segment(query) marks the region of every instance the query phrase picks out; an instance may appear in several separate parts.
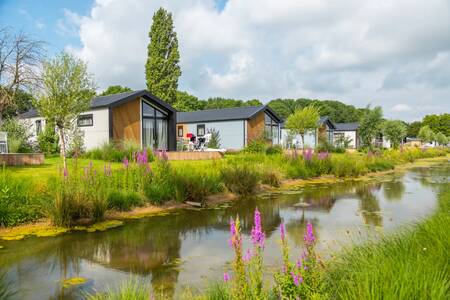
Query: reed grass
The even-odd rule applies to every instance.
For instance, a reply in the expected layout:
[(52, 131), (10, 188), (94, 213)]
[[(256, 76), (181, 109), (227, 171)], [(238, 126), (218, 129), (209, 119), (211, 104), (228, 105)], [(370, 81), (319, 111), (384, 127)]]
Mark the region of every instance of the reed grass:
[(386, 236), (379, 241), (369, 242), (361, 246), (357, 246), (339, 255), (336, 261), (331, 262), (325, 273), (326, 277), (325, 282), (332, 298), (337, 299), (447, 299), (450, 292), (450, 270), (448, 250), (450, 245), (450, 186), (440, 193), (438, 211), (432, 216), (417, 225), (407, 227), (395, 234)]

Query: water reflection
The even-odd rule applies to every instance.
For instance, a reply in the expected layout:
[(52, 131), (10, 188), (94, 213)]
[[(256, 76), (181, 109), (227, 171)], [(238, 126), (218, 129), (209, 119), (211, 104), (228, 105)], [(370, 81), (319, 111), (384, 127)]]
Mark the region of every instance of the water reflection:
[[(287, 193), (262, 198), (250, 198), (220, 209), (179, 211), (171, 215), (133, 221), (125, 226), (104, 232), (90, 234), (78, 233), (47, 239), (31, 238), (23, 241), (9, 242), (0, 254), (0, 267), (8, 271), (8, 278), (12, 280), (19, 291), (18, 299), (68, 299), (81, 297), (80, 291), (102, 290), (106, 286), (116, 285), (127, 278), (131, 273), (150, 283), (154, 290), (163, 290), (166, 297), (175, 298), (180, 285), (198, 283), (202, 276), (220, 276), (222, 266), (231, 259), (231, 252), (227, 246), (230, 217), (240, 216), (244, 236), (250, 234), (255, 206), (260, 210), (267, 239), (267, 263), (276, 263), (279, 257), (277, 232), (282, 221), (286, 223), (286, 230), (294, 247), (301, 247), (306, 223), (311, 222), (317, 230), (318, 239), (336, 239), (338, 234), (364, 224), (368, 228), (383, 227), (390, 228), (424, 215), (434, 207), (434, 194), (428, 187), (447, 181), (450, 170), (448, 166), (429, 170), (420, 170), (401, 175), (387, 176), (374, 181), (351, 181), (330, 185), (318, 185)], [(87, 277), (88, 283), (78, 287), (64, 288), (61, 282), (70, 277)], [(308, 204), (298, 207), (298, 203)]]

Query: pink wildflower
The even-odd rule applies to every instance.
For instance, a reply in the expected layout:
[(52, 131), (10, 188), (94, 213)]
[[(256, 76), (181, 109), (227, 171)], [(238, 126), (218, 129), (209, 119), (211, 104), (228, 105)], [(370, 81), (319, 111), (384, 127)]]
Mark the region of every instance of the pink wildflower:
[(125, 157), (123, 160), (123, 164), (125, 168), (128, 168), (129, 164), (129, 160)]
[(315, 237), (313, 232), (313, 228), (312, 224), (308, 222), (306, 228), (306, 232), (304, 236), (304, 241), (306, 244), (307, 245), (312, 245), (315, 241)]
[(263, 248), (264, 246), (265, 235), (263, 231), (262, 232), (261, 220), (261, 216), (259, 211), (256, 207), (254, 217), (254, 226), (251, 231), (251, 235), (252, 241), (254, 246), (257, 246)]
[(280, 233), (281, 239), (284, 243), (285, 237), (285, 227), (283, 221), (280, 226)]
[(226, 272), (224, 272), (223, 277), (224, 282), (228, 282), (231, 278), (231, 276)]

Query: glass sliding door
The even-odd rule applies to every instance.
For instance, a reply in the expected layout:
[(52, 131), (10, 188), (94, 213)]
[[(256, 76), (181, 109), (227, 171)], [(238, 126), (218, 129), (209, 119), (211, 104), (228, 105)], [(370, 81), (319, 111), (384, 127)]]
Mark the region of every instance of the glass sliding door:
[(168, 114), (144, 101), (142, 101), (142, 130), (143, 146), (151, 149), (164, 150), (168, 149)]
[(154, 135), (155, 131), (154, 120), (155, 119), (143, 118), (143, 136), (142, 134), (143, 142), (143, 147), (153, 149), (154, 147), (155, 136)]
[(168, 123), (166, 119), (156, 119), (157, 139), (157, 144), (155, 148), (159, 150), (167, 150), (167, 143), (168, 139), (167, 132)]

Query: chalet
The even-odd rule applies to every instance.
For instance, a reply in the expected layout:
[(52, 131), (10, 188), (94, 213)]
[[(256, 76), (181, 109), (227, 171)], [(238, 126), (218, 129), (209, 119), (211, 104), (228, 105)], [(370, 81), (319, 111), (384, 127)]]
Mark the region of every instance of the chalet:
[(334, 124), (336, 128), (333, 133), (333, 141), (335, 146), (342, 146), (339, 144), (342, 144), (344, 140), (347, 140), (349, 144), (348, 148), (352, 149), (356, 149), (359, 148), (360, 144), (358, 130), (359, 127), (359, 123), (355, 122), (351, 123), (336, 123)]
[(217, 109), (188, 112), (177, 112), (177, 138), (180, 140), (186, 140), (189, 133), (199, 137), (201, 137), (212, 130), (218, 131), (220, 139), (221, 148), (236, 150), (242, 149), (246, 146), (253, 140), (264, 137), (270, 143), (275, 145), (280, 143), (280, 130), (281, 120), (271, 108), (265, 105), (255, 106)]
[[(176, 111), (168, 104), (151, 94), (145, 90), (140, 90), (116, 94), (96, 97), (91, 101), (90, 109), (79, 115), (76, 124), (84, 133), (84, 143), (87, 150), (98, 147), (107, 142), (116, 140), (131, 141), (143, 147), (162, 150), (176, 150)], [(28, 123), (32, 135), (31, 139), (35, 141), (38, 135), (43, 129), (46, 122), (44, 118), (40, 116), (37, 110), (33, 109), (20, 115), (19, 118), (24, 122)]]
[[(333, 143), (333, 133), (335, 129), (334, 123), (326, 116), (319, 118), (319, 126), (317, 129), (307, 132), (304, 137), (305, 148), (315, 148), (319, 143), (319, 141), (325, 141), (329, 143)], [(300, 135), (291, 136), (288, 130), (283, 122), (281, 131), (282, 141), (282, 145), (287, 148), (302, 148), (301, 142), (302, 142)]]

